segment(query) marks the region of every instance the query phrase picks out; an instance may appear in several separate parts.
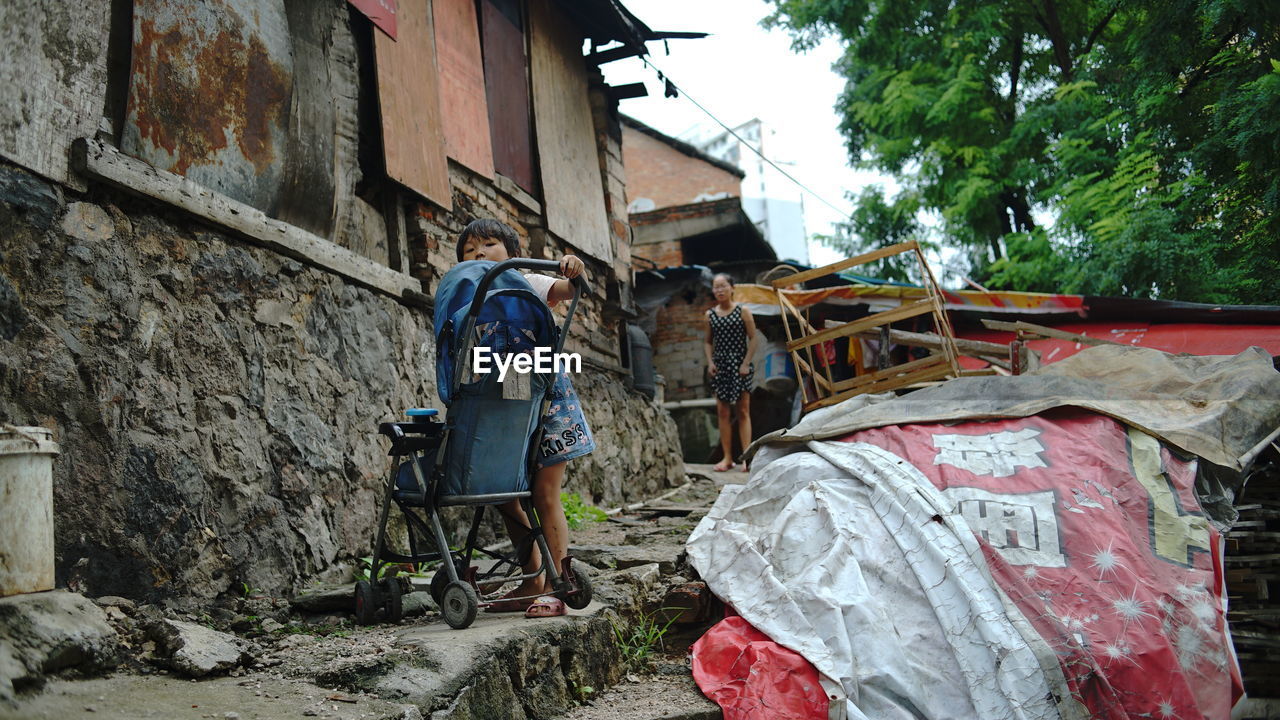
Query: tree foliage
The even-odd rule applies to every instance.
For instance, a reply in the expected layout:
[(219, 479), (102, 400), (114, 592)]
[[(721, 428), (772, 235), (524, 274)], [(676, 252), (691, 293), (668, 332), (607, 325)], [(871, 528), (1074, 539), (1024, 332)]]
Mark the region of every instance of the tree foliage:
[[(904, 188), (905, 202), (937, 214), (944, 241), (962, 250), (975, 278), (993, 287), (1220, 302), (1277, 303), (1280, 272), (1280, 9), (1270, 0), (772, 0), (777, 8), (765, 24), (788, 28), (799, 50), (831, 33), (846, 47), (837, 69), (848, 79), (838, 106), (850, 155), (860, 165), (892, 174)], [(900, 201), (865, 192), (842, 236), (878, 246), (902, 226)]]

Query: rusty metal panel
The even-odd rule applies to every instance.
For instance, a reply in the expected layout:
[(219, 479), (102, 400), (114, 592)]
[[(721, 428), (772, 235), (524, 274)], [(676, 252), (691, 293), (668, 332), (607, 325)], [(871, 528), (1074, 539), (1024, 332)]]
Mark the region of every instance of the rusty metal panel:
[(137, 0), (135, 5), (132, 73), (122, 150), (157, 167), (178, 173), (208, 188), (274, 215), (285, 179), (282, 151), (286, 138), (293, 90), (291, 45), (284, 5), (280, 1), (238, 0)]
[(383, 33), (374, 33), (379, 101), (381, 112), (385, 163), (388, 176), (415, 192), (447, 209), (452, 209), (452, 198), (445, 152), (432, 15), (428, 0), (399, 0), (397, 19), (398, 40), (392, 40)]
[(533, 148), (528, 61), (525, 48), (524, 24), (518, 0), (481, 0), (481, 25), (485, 82), (489, 113), (494, 170), (516, 182), (522, 189), (536, 197), (539, 193)]
[(613, 246), (605, 208), (599, 153), (589, 99), (586, 65), (582, 53), (583, 34), (552, 0), (531, 0), (531, 67), (534, 115), (548, 229), (584, 252), (608, 264), (613, 260)]
[(491, 178), (493, 173), (493, 160), (480, 40), (474, 0), (433, 0), (433, 12), (441, 86), (441, 105), (448, 110), (443, 115), (445, 141), (448, 156), (481, 175)]

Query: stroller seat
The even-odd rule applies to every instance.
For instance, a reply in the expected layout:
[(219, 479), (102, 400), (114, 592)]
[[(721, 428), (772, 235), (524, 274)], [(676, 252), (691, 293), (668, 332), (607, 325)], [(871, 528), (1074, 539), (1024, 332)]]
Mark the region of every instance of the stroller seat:
[[(368, 581), (355, 584), (356, 621), (366, 625), (380, 618), (397, 623), (402, 615), (400, 595), (408, 589), (399, 578), (380, 578), (382, 568), (392, 563), (442, 562), (431, 582), (431, 592), (449, 626), (462, 629), (472, 623), (479, 607), (495, 600), (505, 582), (545, 575), (558, 596), (571, 608), (584, 608), (592, 597), (591, 583), (577, 560), (551, 558), (528, 490), (555, 373), (531, 372), (520, 378), (512, 368), (500, 382), (498, 372), (472, 373), (471, 354), (480, 347), (499, 357), (538, 353), (542, 348), (559, 354), (585, 283), (578, 277), (566, 319), (558, 329), (546, 304), (539, 298), (516, 268), (558, 271), (558, 262), (518, 259), (501, 262), (475, 261), (461, 263), (443, 277), (436, 295), (435, 313), (437, 389), (447, 409), (443, 423), (434, 408), (408, 409), (409, 422), (382, 422), (377, 430), (391, 441), (391, 470), (384, 495)], [(516, 500), (522, 504), (531, 526), (509, 556), (477, 546), (484, 507)], [(460, 550), (452, 550), (439, 519), (439, 508), (460, 505), (476, 507), (466, 542)], [(387, 520), (392, 503), (405, 515), (409, 552), (394, 552), (388, 545)], [(534, 545), (540, 552), (539, 568), (526, 574), (522, 567)], [(470, 564), (475, 555), (486, 555), (494, 564), (482, 570)], [(433, 550), (423, 553), (418, 546), (425, 541)]]

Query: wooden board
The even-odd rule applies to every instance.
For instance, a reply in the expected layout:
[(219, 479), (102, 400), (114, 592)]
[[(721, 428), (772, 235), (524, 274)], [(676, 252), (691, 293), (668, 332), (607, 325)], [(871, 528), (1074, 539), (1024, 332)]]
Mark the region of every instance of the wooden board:
[(917, 383), (940, 379), (952, 374), (950, 368), (946, 363), (942, 362), (913, 372), (882, 379), (876, 382), (827, 397), (805, 405), (804, 409), (806, 412), (822, 407), (833, 405), (856, 395), (882, 392)]
[(362, 285), (403, 300), (421, 291), (421, 282), (407, 274), (398, 272), (294, 226), (268, 217), (263, 212), (214, 192), (181, 176), (157, 169), (96, 140), (80, 139), (73, 144), (73, 161), (77, 171), (128, 192), (158, 200), (243, 236), (269, 249), (345, 277)]
[(867, 329), (906, 319), (935, 311), (932, 298), (911, 303), (886, 311), (874, 314), (842, 325), (817, 332), (788, 343), (788, 351), (810, 346), (834, 339), (856, 334)]
[(442, 116), (447, 156), (485, 177), (492, 178), (494, 170), (484, 72), (475, 0), (433, 0), (433, 15), (441, 86), (440, 91), (442, 107), (447, 110)]
[(614, 253), (606, 214), (599, 153), (589, 100), (586, 66), (582, 53), (583, 34), (551, 0), (533, 0), (529, 3), (531, 26), (531, 69), (535, 126), (543, 186), (544, 206), (549, 230), (581, 251), (607, 264), (612, 263)]
[(916, 241), (909, 241), (868, 252), (821, 267), (786, 276), (775, 280), (771, 283), (774, 288), (784, 288), (838, 272), (853, 267), (887, 257), (919, 249)]
[(107, 79), (107, 56), (110, 2), (69, 3), (64, 0), (39, 0), (32, 2), (8, 2), (0, 4), (0, 27), (4, 28), (5, 42), (0, 43), (0, 85), (4, 95), (0, 108), (0, 155), (49, 179), (83, 189), (83, 185), (68, 170), (68, 152), (75, 137), (91, 137), (97, 132), (103, 110)]
[[(354, 106), (355, 85), (344, 86), (332, 60), (336, 44), (351, 45), (347, 8), (325, 3), (285, 3), (293, 55), (293, 96), (283, 152), (283, 185), (274, 217), (326, 238), (333, 237), (336, 212), (338, 117), (345, 110), (335, 98), (350, 97), (349, 106)], [(340, 32), (348, 37), (334, 38)]]
[(931, 355), (923, 358), (844, 380), (834, 384), (831, 389), (835, 392), (841, 392), (871, 384), (906, 373), (927, 369), (939, 364), (946, 362), (946, 357), (939, 355)]
[(540, 193), (533, 146), (532, 117), (529, 82), (529, 61), (526, 51), (525, 26), (519, 0), (480, 0), (484, 73), (494, 167), (497, 173), (508, 178), (524, 191), (536, 198)]
[(448, 210), (453, 208), (445, 149), (433, 24), (428, 0), (399, 0), (396, 41), (381, 32), (374, 32), (378, 93), (381, 112), (385, 164), (388, 176), (420, 195)]
[(983, 319), (982, 323), (986, 328), (994, 330), (1036, 335), (1046, 338), (1053, 338), (1092, 346), (1105, 345), (1118, 345), (1122, 344), (1105, 339), (1086, 336), (1081, 334), (1071, 333), (1040, 325), (1022, 321), (1010, 322)]

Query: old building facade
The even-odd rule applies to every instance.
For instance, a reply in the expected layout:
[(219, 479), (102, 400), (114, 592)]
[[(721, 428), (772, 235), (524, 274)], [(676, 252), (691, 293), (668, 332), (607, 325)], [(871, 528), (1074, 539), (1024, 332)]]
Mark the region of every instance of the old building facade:
[(658, 405), (625, 388), (620, 322), (633, 314), (630, 238), (616, 96), (583, 53), (584, 40), (639, 50), (654, 34), (616, 3), (539, 0), (400, 0), (396, 3), (274, 0), (94, 0), (78, 5), (46, 0), (0, 10), (7, 41), (0, 52), (0, 420), (50, 427), (63, 451), (54, 467), (58, 583), (91, 594), (199, 600), (249, 587), (280, 593), (319, 576), (340, 575), (371, 545), (378, 491), (388, 463), (375, 427), (408, 407), (436, 405), (430, 296), (439, 277), (454, 263), (454, 237), (471, 218), (493, 216), (518, 228), (526, 254), (551, 259), (572, 251), (586, 260), (592, 291), (567, 343), (586, 363), (576, 382), (600, 449), (571, 465), (567, 490), (604, 505), (644, 496), (683, 479), (673, 421)]

